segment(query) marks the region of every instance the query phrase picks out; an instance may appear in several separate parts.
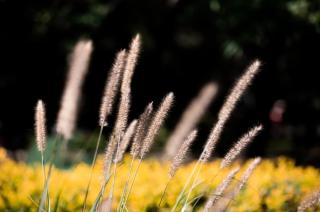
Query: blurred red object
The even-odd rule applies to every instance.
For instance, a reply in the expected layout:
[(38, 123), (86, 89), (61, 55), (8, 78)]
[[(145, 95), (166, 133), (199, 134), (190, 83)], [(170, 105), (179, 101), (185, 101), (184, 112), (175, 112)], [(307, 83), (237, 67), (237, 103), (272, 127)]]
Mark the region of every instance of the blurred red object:
[(278, 124), (282, 122), (283, 120), (283, 115), (286, 109), (286, 102), (283, 100), (277, 100), (273, 105), (273, 106), (269, 114), (269, 117), (270, 121), (276, 124)]

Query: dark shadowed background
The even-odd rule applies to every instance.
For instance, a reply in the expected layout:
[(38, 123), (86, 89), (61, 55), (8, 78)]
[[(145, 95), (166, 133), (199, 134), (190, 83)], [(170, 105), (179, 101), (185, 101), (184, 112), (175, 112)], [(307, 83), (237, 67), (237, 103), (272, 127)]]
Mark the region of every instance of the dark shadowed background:
[(175, 106), (166, 123), (164, 133), (174, 127), (183, 110), (204, 84), (212, 80), (218, 83), (220, 87), (219, 94), (200, 124), (200, 137), (194, 146), (194, 154), (199, 153), (226, 95), (237, 78), (254, 59), (259, 58), (263, 63), (262, 70), (235, 110), (223, 134), (216, 155), (222, 155), (239, 136), (256, 123), (264, 124), (265, 130), (248, 149), (247, 155), (277, 156), (286, 155), (295, 158), (299, 163), (320, 165), (320, 85), (318, 75), (320, 68), (319, 58), (320, 40), (320, 2), (315, 0), (234, 0), (230, 1), (214, 0), (141, 0), (137, 1), (123, 0), (104, 1), (100, 0), (71, 0), (67, 1), (53, 0), (24, 1), (0, 0), (0, 144), (10, 150), (27, 149), (33, 141), (33, 112), (36, 101), (40, 98), (46, 102), (50, 129), (53, 129), (67, 69), (67, 57), (75, 42), (82, 38), (93, 39), (94, 49), (89, 72), (84, 85), (77, 132), (88, 133), (97, 128), (99, 104), (106, 77), (115, 53), (122, 48), (126, 48), (132, 37), (137, 33), (141, 34), (143, 42), (143, 50), (134, 76), (131, 118), (135, 118), (149, 101), (154, 100), (157, 104), (167, 92), (172, 91), (176, 94)]

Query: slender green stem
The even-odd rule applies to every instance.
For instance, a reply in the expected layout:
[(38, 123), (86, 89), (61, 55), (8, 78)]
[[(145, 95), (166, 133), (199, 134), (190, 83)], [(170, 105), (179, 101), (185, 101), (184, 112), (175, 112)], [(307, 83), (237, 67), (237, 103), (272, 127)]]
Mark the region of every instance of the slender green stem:
[(91, 165), (89, 181), (87, 185), (85, 196), (83, 204), (82, 212), (84, 212), (86, 209), (86, 203), (89, 192), (89, 189), (91, 184), (93, 173), (94, 167), (95, 169), (96, 160), (101, 139), (103, 130), (104, 127), (102, 126), (101, 125), (100, 130), (97, 142), (95, 149), (95, 150), (93, 158)]
[(195, 187), (195, 185), (199, 176), (199, 174), (202, 168), (203, 164), (202, 162), (201, 162), (199, 167), (196, 173), (195, 178), (194, 178), (190, 188), (189, 189), (189, 190), (186, 197), (185, 202), (183, 207), (187, 206), (187, 203), (190, 196), (194, 187)]
[(52, 167), (54, 163), (57, 153), (57, 142), (60, 138), (60, 136), (56, 136), (53, 146), (53, 150), (50, 157), (51, 158), (49, 166), (48, 172), (45, 183), (41, 198), (40, 203), (38, 210), (38, 212), (41, 212), (43, 209), (46, 199), (47, 196), (49, 192), (48, 190), (49, 182), (51, 175)]
[[(46, 179), (46, 175), (44, 163), (44, 156), (42, 150), (41, 153), (41, 163), (43, 175), (43, 181), (44, 179), (43, 184), (43, 185), (45, 189)], [(47, 194), (47, 198), (50, 198), (48, 196), (48, 192)]]
[[(47, 180), (45, 168), (44, 155), (43, 151), (42, 153), (41, 151), (41, 163), (43, 175), (44, 182), (44, 186), (45, 188), (46, 180)], [(50, 212), (50, 200), (48, 190), (47, 193), (47, 197), (48, 203), (47, 201), (48, 207), (48, 211)]]
[(126, 180), (125, 185), (122, 191), (119, 206), (118, 204), (117, 212), (121, 211), (122, 206), (125, 195), (128, 188), (127, 188), (131, 177), (131, 173), (133, 168), (134, 158), (135, 157), (132, 157), (128, 173)]
[(178, 205), (181, 200), (186, 189), (192, 179), (193, 175), (194, 175), (196, 170), (198, 167), (200, 162), (198, 161), (200, 160), (198, 160), (193, 169), (186, 182), (176, 201), (174, 206), (173, 207), (171, 211), (174, 212), (176, 209)]
[(161, 196), (158, 206), (160, 209), (162, 201), (167, 190), (169, 184), (172, 178), (170, 175), (169, 179), (168, 179), (164, 189)]
[(100, 201), (102, 198), (105, 191), (106, 185), (108, 184), (110, 177), (109, 173), (108, 175), (107, 173), (104, 179), (103, 183), (96, 199), (92, 207), (91, 206), (90, 212), (96, 212), (99, 207)]
[(41, 154), (41, 161), (43, 176), (44, 180), (44, 184), (45, 184), (46, 178), (45, 166), (44, 161), (44, 156), (42, 151)]
[(143, 158), (140, 158), (138, 164), (138, 165), (134, 173), (133, 179), (127, 195), (126, 196), (124, 200), (123, 207), (125, 207), (126, 203), (127, 202), (131, 192), (136, 178), (138, 173), (138, 171), (141, 165), (142, 159)]
[(110, 208), (110, 212), (112, 208), (113, 195), (115, 186), (116, 178), (117, 167), (117, 163), (114, 163), (113, 172), (113, 177), (111, 189), (109, 193)]

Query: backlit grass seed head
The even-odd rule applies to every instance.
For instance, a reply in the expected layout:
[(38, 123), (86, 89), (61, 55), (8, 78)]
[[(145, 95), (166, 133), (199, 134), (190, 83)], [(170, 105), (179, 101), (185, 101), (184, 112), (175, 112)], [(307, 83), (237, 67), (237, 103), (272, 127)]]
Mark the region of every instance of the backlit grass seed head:
[(320, 191), (316, 191), (314, 192), (310, 195), (309, 195), (305, 198), (304, 198), (298, 207), (298, 212), (304, 212), (320, 204)]
[(197, 135), (197, 130), (193, 130), (187, 137), (180, 148), (178, 152), (174, 158), (169, 171), (169, 177), (171, 177), (172, 178), (175, 174), (178, 168), (180, 167), (184, 160), (186, 156), (186, 154), (190, 147), (192, 143), (195, 139)]
[(116, 121), (114, 129), (114, 134), (117, 138), (117, 140), (120, 140), (122, 137), (124, 133), (124, 131), (127, 126), (127, 124), (129, 112), (131, 102), (130, 101), (130, 94), (128, 93), (126, 94), (122, 94), (119, 107)]
[(229, 151), (225, 156), (221, 162), (220, 167), (223, 168), (230, 165), (240, 153), (256, 136), (262, 129), (262, 125), (260, 125), (253, 128), (248, 132), (241, 137), (238, 141)]
[(225, 102), (223, 106), (222, 105), (222, 109), (219, 113), (218, 117), (221, 119), (228, 119), (228, 118), (236, 105), (236, 104), (240, 98), (247, 88), (251, 83), (256, 74), (258, 73), (261, 62), (258, 60), (256, 60), (248, 67), (246, 71), (240, 78), (232, 89)]
[(206, 203), (204, 209), (204, 211), (208, 212), (213, 206), (221, 197), (226, 189), (230, 184), (235, 175), (238, 173), (239, 169), (240, 168), (234, 168), (236, 169), (232, 169), (229, 173), (224, 179), (217, 187), (214, 192), (209, 198)]
[(138, 33), (133, 39), (130, 45), (130, 47), (127, 55), (126, 62), (124, 69), (124, 73), (123, 80), (121, 87), (121, 92), (130, 92), (130, 85), (132, 80), (132, 76), (137, 63), (140, 51), (141, 45), (141, 41), (140, 36)]
[(41, 99), (37, 103), (35, 114), (35, 133), (36, 137), (37, 147), (40, 152), (44, 152), (46, 145), (46, 113), (44, 104)]
[(122, 139), (120, 144), (120, 148), (118, 152), (117, 157), (115, 159), (115, 163), (116, 163), (120, 162), (123, 158), (125, 152), (135, 132), (137, 123), (137, 120), (135, 120), (131, 122), (131, 123), (124, 134), (124, 135)]
[(69, 140), (73, 133), (76, 124), (78, 108), (79, 103), (80, 99), (81, 89), (84, 79), (88, 69), (88, 66), (93, 47), (92, 46), (92, 42), (89, 40), (80, 40), (76, 45), (71, 55), (70, 60), (69, 70), (67, 78), (65, 87), (62, 98), (60, 108), (57, 119), (56, 128), (57, 133), (61, 135), (65, 140)]
[(117, 118), (115, 126), (115, 134), (121, 138), (125, 129), (127, 126), (128, 116), (130, 108), (131, 98), (131, 84), (132, 78), (137, 61), (139, 54), (141, 42), (140, 41), (140, 37), (138, 34), (132, 41), (130, 45), (130, 48), (127, 55), (121, 86), (121, 95), (119, 109)]
[(117, 54), (112, 68), (110, 73), (109, 74), (106, 85), (105, 86), (104, 93), (101, 104), (100, 109), (99, 120), (99, 124), (101, 127), (106, 125), (108, 115), (110, 115), (112, 111), (113, 104), (119, 87), (120, 81), (122, 75), (123, 69), (125, 62), (126, 56), (126, 52), (127, 51), (123, 50)]
[(153, 143), (155, 138), (159, 131), (167, 115), (167, 114), (171, 107), (174, 99), (174, 96), (172, 92), (165, 97), (160, 106), (154, 117), (151, 122), (146, 135), (143, 142), (142, 147), (140, 154), (140, 158), (143, 158), (145, 155), (150, 149)]
[(246, 89), (251, 83), (254, 77), (258, 72), (260, 65), (260, 61), (256, 60), (247, 68), (246, 72), (242, 75), (233, 88), (228, 96), (219, 113), (217, 122), (210, 133), (203, 151), (200, 157), (200, 161), (203, 162), (207, 162), (215, 148), (216, 144), (218, 141), (221, 133), (227, 120), (229, 119), (231, 113), (242, 95)]
[(134, 136), (133, 141), (130, 152), (130, 153), (134, 159), (135, 158), (139, 155), (141, 148), (141, 144), (145, 136), (150, 120), (153, 109), (153, 101), (146, 106), (146, 107), (143, 113), (140, 115), (136, 129), (135, 135)]
[(196, 125), (199, 121), (205, 112), (215, 96), (217, 92), (217, 85), (213, 83), (209, 83), (203, 87), (196, 98), (191, 101), (190, 105), (186, 109), (183, 114), (180, 120), (169, 138), (167, 143), (165, 147), (165, 153), (164, 158), (171, 160), (177, 153), (184, 139)]
[(261, 158), (259, 157), (257, 157), (251, 162), (249, 166), (245, 171), (240, 180), (238, 185), (237, 185), (232, 193), (232, 199), (238, 195), (245, 185), (255, 169), (259, 164), (261, 162)]

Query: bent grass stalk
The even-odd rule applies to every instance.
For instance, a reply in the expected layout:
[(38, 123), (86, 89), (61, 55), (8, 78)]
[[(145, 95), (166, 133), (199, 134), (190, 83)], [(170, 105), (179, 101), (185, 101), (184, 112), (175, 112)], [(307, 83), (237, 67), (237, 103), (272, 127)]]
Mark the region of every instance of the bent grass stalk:
[(194, 188), (198, 178), (200, 172), (203, 165), (203, 163), (200, 163), (199, 169), (197, 171), (194, 179), (189, 190), (187, 194), (183, 208), (185, 208), (187, 205), (187, 203), (193, 189)]
[(169, 176), (169, 177), (166, 183), (163, 191), (161, 195), (160, 201), (159, 201), (158, 206), (160, 209), (162, 201), (165, 195), (170, 182), (171, 182), (171, 181), (173, 177)]
[(178, 197), (175, 203), (175, 204), (171, 210), (173, 212), (175, 211), (183, 197), (185, 191), (190, 183), (192, 179), (192, 178), (197, 170), (200, 163), (200, 161), (198, 160), (195, 165), (185, 184), (184, 185), (184, 186), (181, 192), (180, 192)]
[(129, 168), (127, 178), (126, 176), (126, 181), (123, 189), (121, 194), (120, 201), (119, 206), (118, 204), (117, 212), (122, 210), (123, 202), (124, 198), (128, 188), (128, 186), (131, 176), (132, 168), (133, 170), (134, 157), (132, 157)]
[(167, 182), (164, 190), (161, 196), (161, 198), (159, 204), (158, 204), (160, 208), (161, 203), (167, 189), (169, 183), (172, 179), (179, 168), (182, 164), (190, 147), (192, 143), (195, 139), (197, 135), (197, 130), (193, 130), (184, 140), (177, 153), (174, 157), (171, 164), (168, 174), (169, 174), (168, 182)]
[(135, 170), (131, 184), (127, 194), (124, 199), (123, 206), (121, 207), (125, 208), (126, 206), (126, 202), (127, 202), (130, 195), (133, 187), (134, 185), (135, 180), (137, 176), (139, 168), (140, 168), (142, 162), (142, 158), (140, 159), (139, 160), (136, 170)]

